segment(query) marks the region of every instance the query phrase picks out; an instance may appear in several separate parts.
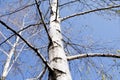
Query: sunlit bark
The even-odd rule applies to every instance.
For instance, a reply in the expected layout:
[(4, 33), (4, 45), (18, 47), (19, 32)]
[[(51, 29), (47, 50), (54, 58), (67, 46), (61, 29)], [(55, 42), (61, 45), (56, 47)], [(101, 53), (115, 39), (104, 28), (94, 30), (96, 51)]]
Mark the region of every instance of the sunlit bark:
[(51, 38), (52, 42), (50, 42), (49, 49), (49, 59), (51, 67), (55, 70), (54, 71), (49, 73), (50, 77), (49, 75), (49, 80), (71, 80), (71, 76), (69, 70), (67, 59), (63, 48), (62, 38), (60, 26), (60, 21), (58, 7), (58, 0), (54, 0), (52, 1), (51, 2), (51, 12), (50, 25), (49, 34)]

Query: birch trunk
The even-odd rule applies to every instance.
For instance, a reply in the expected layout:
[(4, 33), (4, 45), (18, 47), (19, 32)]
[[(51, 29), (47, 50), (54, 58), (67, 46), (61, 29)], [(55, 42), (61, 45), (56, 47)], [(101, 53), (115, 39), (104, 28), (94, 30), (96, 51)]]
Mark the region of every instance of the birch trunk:
[(50, 5), (51, 3), (51, 11), (50, 24), (49, 33), (51, 40), (49, 47), (49, 59), (51, 67), (55, 70), (54, 71), (49, 73), (49, 80), (73, 80), (71, 79), (71, 75), (70, 73), (68, 64), (66, 56), (64, 50), (62, 40), (62, 38), (60, 26), (60, 21), (61, 23), (59, 16), (58, 4), (58, 0), (51, 0)]

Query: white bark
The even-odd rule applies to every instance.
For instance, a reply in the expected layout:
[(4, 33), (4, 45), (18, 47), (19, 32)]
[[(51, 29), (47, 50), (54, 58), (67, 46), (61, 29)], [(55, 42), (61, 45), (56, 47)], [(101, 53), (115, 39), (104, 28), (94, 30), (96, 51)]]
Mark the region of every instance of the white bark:
[(13, 55), (15, 51), (15, 48), (20, 38), (18, 36), (16, 39), (16, 42), (14, 43), (12, 48), (9, 53), (7, 57), (6, 63), (5, 63), (2, 75), (2, 80), (6, 80), (5, 79), (8, 74), (9, 70), (7, 69), (9, 69), (11, 60)]
[(52, 0), (51, 3), (51, 8), (52, 8), (50, 20), (50, 26), (49, 33), (50, 37), (52, 40), (51, 44), (50, 42), (49, 51), (49, 58), (51, 67), (55, 70), (51, 73), (50, 71), (50, 75), (49, 79), (52, 80), (72, 80), (71, 77), (69, 70), (69, 68), (66, 56), (64, 50), (62, 41), (62, 37), (61, 33), (60, 24), (59, 12), (57, 8), (59, 7), (57, 7), (58, 3), (57, 5), (58, 1), (57, 3), (58, 0)]
[[(1, 79), (4, 80), (5, 80), (5, 79), (7, 76), (9, 72), (13, 66), (15, 62), (19, 56), (21, 52), (25, 45), (26, 44), (23, 45), (20, 51), (16, 57), (12, 64), (11, 63), (12, 57), (15, 51), (16, 47), (17, 46), (20, 39), (18, 35), (15, 42), (12, 46), (12, 43), (7, 40), (7, 41), (12, 47), (10, 51), (7, 55), (7, 57), (4, 67), (2, 74), (2, 75)], [(21, 30), (22, 28), (23, 27), (24, 27), (25, 24), (24, 21), (25, 23), (24, 19), (26, 18), (26, 14), (23, 19), (23, 23), (22, 26), (17, 24), (16, 22), (15, 24), (19, 27), (21, 27)], [(11, 20), (9, 20), (13, 23), (15, 23)], [(22, 34), (22, 32), (19, 33)], [(4, 38), (6, 37), (4, 36), (3, 36)], [(11, 65), (10, 66), (10, 64), (11, 64)]]

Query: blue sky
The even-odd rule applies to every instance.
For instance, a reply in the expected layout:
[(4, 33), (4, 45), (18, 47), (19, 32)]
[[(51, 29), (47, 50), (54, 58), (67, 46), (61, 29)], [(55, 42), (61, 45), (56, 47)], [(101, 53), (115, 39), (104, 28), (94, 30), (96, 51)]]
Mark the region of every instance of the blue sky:
[[(97, 13), (92, 13), (75, 17), (65, 21), (66, 22), (62, 22), (62, 26), (61, 26), (63, 31), (67, 33), (66, 34), (73, 42), (82, 44), (86, 45), (91, 43), (92, 42), (96, 44), (101, 44), (95, 47), (105, 47), (106, 49), (105, 53), (110, 51), (110, 49), (114, 49), (113, 53), (118, 52), (116, 51), (120, 49), (120, 16), (119, 14), (115, 15), (111, 14), (111, 15), (106, 14), (103, 12), (102, 14), (98, 14), (99, 12)], [(77, 62), (77, 60), (73, 61), (73, 63), (71, 63), (72, 69), (71, 68), (73, 79), (76, 80), (80, 80), (81, 76), (83, 79), (81, 80), (101, 80), (101, 75), (97, 76), (94, 70), (96, 69), (94, 67), (90, 67), (91, 71), (89, 76), (87, 73), (86, 70), (88, 69), (82, 68), (88, 66), (84, 63), (88, 61), (84, 59), (81, 59), (81, 60)], [(119, 64), (119, 59), (114, 60), (118, 62), (115, 63), (113, 60), (115, 59), (109, 58), (89, 58), (88, 60), (89, 62), (89, 59), (96, 63), (98, 67), (101, 69), (103, 68), (107, 74), (112, 75), (112, 80), (119, 80), (119, 70), (120, 69), (116, 68), (120, 66), (110, 68), (112, 67), (110, 66), (112, 65)], [(67, 16), (76, 12), (74, 11), (79, 7), (73, 7), (78, 5), (75, 5), (72, 7), (69, 6), (62, 10), (64, 12), (61, 12), (61, 16)], [(101, 50), (94, 49), (96, 50), (90, 50), (87, 52), (103, 52), (101, 48)], [(85, 73), (80, 72), (78, 68), (83, 69), (83, 70)], [(73, 52), (74, 54), (74, 51), (71, 50), (71, 54)], [(100, 68), (102, 64), (103, 65), (105, 65), (101, 68)], [(74, 69), (72, 68), (76, 66), (77, 68)], [(77, 12), (81, 12), (79, 11), (75, 11)]]
[[(99, 15), (95, 13), (89, 13), (91, 14), (82, 15), (68, 20), (64, 22), (63, 23), (63, 27), (62, 27), (64, 31), (64, 27), (71, 28), (70, 30), (72, 31), (70, 32), (68, 30), (68, 34), (70, 33), (69, 37), (70, 35), (74, 40), (77, 39), (75, 40), (79, 39), (77, 38), (90, 37), (93, 41), (101, 43), (106, 43), (106, 44), (110, 43), (112, 47), (115, 43), (114, 49), (115, 47), (119, 49), (120, 47), (119, 45), (120, 41), (120, 16), (118, 15), (110, 15), (112, 16), (101, 14), (103, 15)], [(77, 34), (79, 35), (74, 35)]]
[[(115, 50), (116, 50), (120, 49), (120, 17), (119, 15), (117, 16), (112, 15), (110, 16), (106, 14), (99, 15), (94, 13), (89, 13), (91, 14), (88, 14), (73, 18), (70, 19), (65, 21), (66, 22), (62, 22), (61, 27), (65, 35), (67, 35), (73, 42), (78, 43), (85, 45), (90, 44), (92, 42), (97, 44), (101, 44), (101, 46), (106, 44), (109, 46), (107, 47), (115, 48)], [(20, 57), (20, 59), (24, 60), (24, 62), (28, 63), (31, 59), (32, 57), (32, 61), (31, 62), (27, 64), (23, 64), (18, 67), (21, 67), (24, 73), (24, 75), (27, 75), (26, 78), (30, 77), (33, 75), (30, 75), (32, 71), (34, 77), (35, 76), (40, 72), (35, 72), (34, 69), (30, 69), (30, 71), (27, 71), (28, 68), (30, 68), (29, 64), (31, 64), (35, 67), (38, 61), (38, 57), (37, 59), (33, 52), (30, 51), (32, 50), (27, 50), (29, 51), (23, 51), (24, 55), (23, 53)], [(78, 67), (74, 69), (72, 69), (72, 75), (74, 80), (75, 80), (79, 79), (77, 78), (82, 76), (85, 78), (82, 80), (86, 80), (86, 75), (88, 78), (92, 78), (89, 80), (93, 80), (96, 76), (95, 71), (93, 76), (92, 74), (93, 69), (94, 71), (94, 67), (91, 67), (91, 70), (90, 75), (85, 74), (87, 69), (87, 67), (85, 68), (81, 68), (87, 65), (84, 63), (88, 61), (84, 59), (80, 61), (76, 61), (76, 63), (75, 64), (73, 60), (72, 67), (70, 68), (76, 67), (74, 66)], [(60, 11), (63, 11), (59, 13), (61, 13), (61, 17), (67, 16), (73, 14), (71, 13), (76, 13), (75, 11), (81, 6), (76, 5), (72, 5), (72, 7), (68, 7)], [(93, 58), (92, 60), (96, 62), (97, 63), (101, 63), (96, 65), (99, 66), (99, 67), (105, 63), (108, 64), (107, 66), (105, 65), (106, 70), (110, 63), (115, 63), (111, 61), (108, 60), (110, 59), (103, 59)], [(11, 80), (23, 80), (22, 79), (20, 74), (16, 76), (14, 75), (17, 73), (13, 74), (11, 72), (7, 79), (9, 80), (11, 78), (12, 78)], [(48, 43), (44, 41), (46, 41), (46, 36), (43, 35), (44, 34), (44, 30), (42, 34), (42, 35), (40, 35), (43, 39), (43, 41), (40, 37), (40, 43), (46, 43), (44, 44)], [(82, 69), (85, 73), (81, 75), (78, 68)], [(4, 29), (5, 30), (4, 33), (5, 34), (8, 36), (10, 35), (8, 32), (8, 30)], [(44, 12), (46, 9), (44, 8), (46, 8), (45, 4), (41, 6)], [(115, 73), (119, 74), (117, 71), (116, 67), (115, 69)], [(0, 30), (3, 31), (3, 27), (1, 28), (0, 26)], [(2, 6), (0, 6), (0, 9), (4, 10), (3, 9)], [(43, 53), (47, 53), (44, 50), (43, 48)], [(39, 70), (37, 71), (40, 71), (41, 67), (38, 67)], [(2, 58), (0, 57), (1, 61), (3, 59), (3, 55)], [(71, 53), (74, 52), (72, 48)], [(5, 5), (5, 2), (1, 3)], [(0, 67), (1, 67), (0, 69), (3, 68), (2, 65)], [(110, 71), (111, 74), (114, 71)], [(7, 12), (7, 8), (6, 11), (3, 11), (4, 12)], [(38, 41), (35, 43), (39, 46), (37, 43)], [(1, 11), (0, 12), (0, 14), (3, 12)], [(8, 0), (9, 3), (10, 0)], [(79, 12), (79, 11), (80, 10), (76, 11)], [(92, 66), (89, 64), (88, 64), (88, 65)], [(45, 55), (47, 54), (42, 54)], [(27, 55), (27, 60), (26, 58)], [(37, 65), (40, 66), (42, 65)], [(118, 77), (117, 74), (116, 76)], [(92, 52), (91, 50), (90, 52)], [(2, 54), (1, 52), (0, 54)], [(34, 55), (34, 59), (33, 57)], [(2, 64), (4, 63), (0, 63)], [(34, 65), (32, 64), (34, 63)], [(14, 79), (13, 78), (12, 77), (14, 77)], [(100, 80), (100, 78), (98, 79)], [(116, 80), (115, 78), (114, 80)], [(25, 69), (27, 70), (24, 70)]]
[(108, 42), (106, 41), (112, 40), (110, 41), (120, 39), (120, 17), (119, 16), (115, 18), (113, 16), (113, 20), (111, 17), (109, 21), (109, 18), (111, 16), (109, 16), (105, 19), (104, 20), (104, 16), (98, 16), (94, 14), (92, 15), (90, 15), (88, 21), (88, 23), (86, 20), (85, 24), (86, 23), (89, 25), (91, 25), (91, 27), (93, 30), (92, 29), (93, 35), (94, 37), (95, 35), (96, 39), (103, 39), (101, 40)]

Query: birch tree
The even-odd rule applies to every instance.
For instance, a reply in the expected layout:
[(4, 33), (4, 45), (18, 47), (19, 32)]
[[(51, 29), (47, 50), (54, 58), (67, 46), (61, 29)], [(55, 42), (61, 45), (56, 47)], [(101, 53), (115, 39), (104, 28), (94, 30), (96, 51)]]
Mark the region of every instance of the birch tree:
[[(85, 30), (86, 26), (81, 27), (82, 25), (82, 21), (80, 22), (81, 18), (86, 15), (91, 15), (91, 14), (99, 16), (108, 20), (113, 19), (113, 17), (119, 17), (120, 1), (112, 0), (87, 0), (89, 1), (83, 0), (27, 0), (14, 0), (12, 1), (6, 0), (0, 2), (1, 5), (0, 8), (0, 55), (1, 53), (0, 62), (1, 65), (0, 70), (1, 80), (10, 80), (8, 79), (17, 80), (97, 80), (115, 80), (120, 79), (114, 76), (119, 76), (119, 72), (115, 71), (119, 69), (119, 60), (120, 56), (119, 51), (119, 46), (113, 48), (112, 45), (104, 46), (104, 44), (100, 45), (91, 39), (90, 36), (86, 39), (81, 39), (86, 36), (81, 32), (85, 31), (88, 35), (90, 33)], [(77, 23), (80, 23), (75, 27)], [(85, 22), (84, 25), (88, 25)], [(117, 66), (117, 69), (113, 68)], [(106, 63), (110, 63), (111, 67), (110, 65)], [(116, 75), (113, 73), (117, 73)]]

